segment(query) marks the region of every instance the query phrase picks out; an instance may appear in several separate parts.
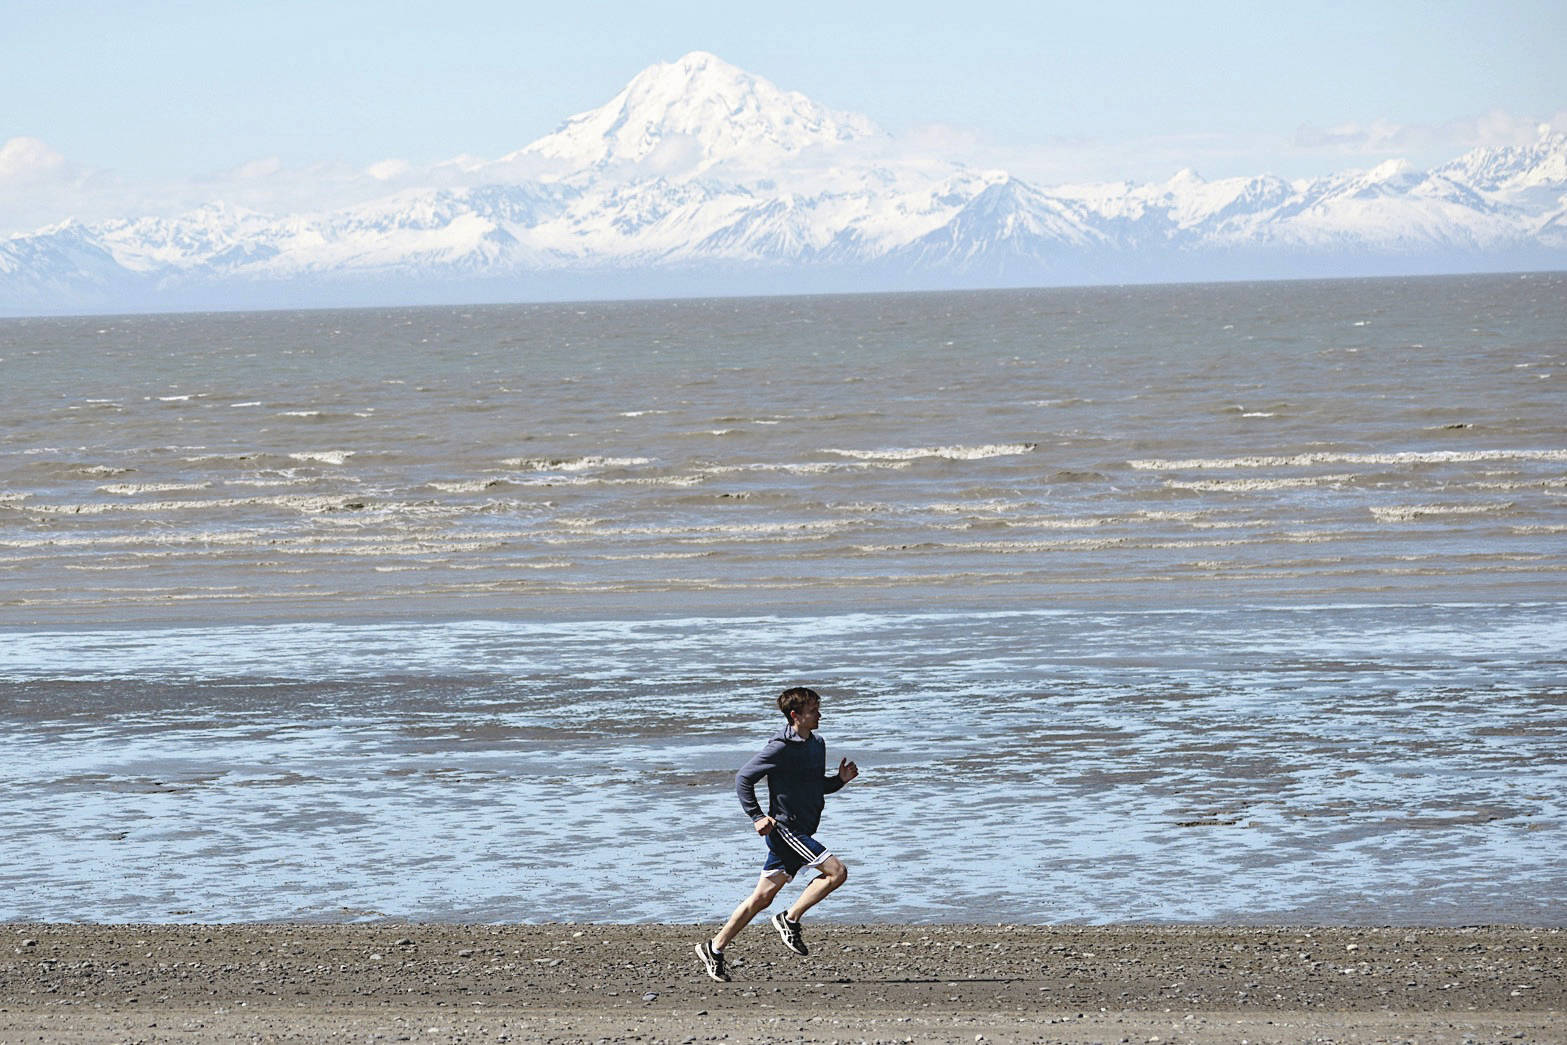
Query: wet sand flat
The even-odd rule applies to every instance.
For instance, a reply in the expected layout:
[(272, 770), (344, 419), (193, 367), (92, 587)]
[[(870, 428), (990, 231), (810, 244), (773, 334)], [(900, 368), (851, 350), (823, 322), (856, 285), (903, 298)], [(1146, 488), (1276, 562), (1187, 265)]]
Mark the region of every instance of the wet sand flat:
[(112, 925), (13, 924), (0, 927), (0, 1042), (331, 1041), (529, 1042), (536, 1041), (1079, 1042), (1566, 1041), (1567, 931), (1541, 928), (1330, 928), (935, 926), (808, 924), (811, 957), (789, 955), (763, 924), (755, 925), (729, 949), (735, 980), (723, 985), (702, 977), (691, 950), (704, 928), (662, 925)]

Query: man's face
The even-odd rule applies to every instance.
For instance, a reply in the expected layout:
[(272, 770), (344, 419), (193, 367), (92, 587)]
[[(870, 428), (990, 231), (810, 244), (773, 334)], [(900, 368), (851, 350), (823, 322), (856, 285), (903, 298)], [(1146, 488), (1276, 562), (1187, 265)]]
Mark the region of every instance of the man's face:
[(817, 728), (820, 718), (820, 707), (819, 702), (813, 702), (794, 715), (793, 723), (797, 732), (811, 732)]

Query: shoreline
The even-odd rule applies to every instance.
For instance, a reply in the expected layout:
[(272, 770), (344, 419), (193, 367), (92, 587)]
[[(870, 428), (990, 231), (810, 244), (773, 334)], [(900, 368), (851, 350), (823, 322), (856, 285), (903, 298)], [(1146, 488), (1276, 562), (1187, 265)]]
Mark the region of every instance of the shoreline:
[(710, 982), (698, 970), (691, 946), (715, 926), (586, 924), (468, 925), (427, 923), (151, 925), (0, 924), (0, 1041), (107, 1042), (248, 1039), (309, 1042), (354, 1040), (471, 1041), (1065, 1041), (1311, 1042), (1320, 1040), (1555, 1041), (1567, 1040), (1567, 929), (1514, 926), (1464, 927), (855, 925), (807, 921), (810, 958), (791, 956), (759, 922), (729, 948), (734, 982)]

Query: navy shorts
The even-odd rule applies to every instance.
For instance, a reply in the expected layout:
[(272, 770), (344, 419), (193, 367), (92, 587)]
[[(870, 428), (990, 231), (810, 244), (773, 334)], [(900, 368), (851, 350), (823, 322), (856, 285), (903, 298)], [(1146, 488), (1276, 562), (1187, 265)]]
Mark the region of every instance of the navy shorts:
[(819, 867), (822, 862), (832, 855), (828, 849), (811, 836), (794, 831), (778, 823), (772, 832), (764, 836), (769, 851), (762, 870), (763, 876), (774, 876), (781, 873), (792, 879), (803, 867)]

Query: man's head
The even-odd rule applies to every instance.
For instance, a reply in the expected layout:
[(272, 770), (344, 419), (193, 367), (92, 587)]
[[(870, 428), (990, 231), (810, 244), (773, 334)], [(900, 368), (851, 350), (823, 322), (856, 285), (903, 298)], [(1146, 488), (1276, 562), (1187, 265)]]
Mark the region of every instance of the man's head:
[(790, 724), (798, 729), (802, 724), (802, 718), (809, 722), (806, 732), (814, 728), (819, 717), (820, 697), (816, 691), (805, 687), (794, 687), (784, 691), (778, 698), (778, 707), (788, 720)]

